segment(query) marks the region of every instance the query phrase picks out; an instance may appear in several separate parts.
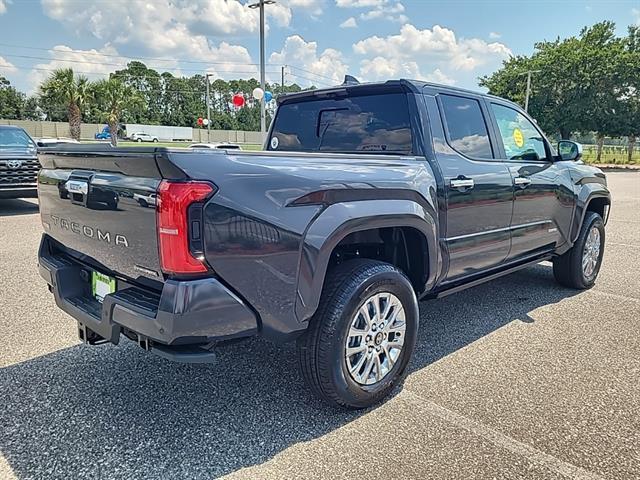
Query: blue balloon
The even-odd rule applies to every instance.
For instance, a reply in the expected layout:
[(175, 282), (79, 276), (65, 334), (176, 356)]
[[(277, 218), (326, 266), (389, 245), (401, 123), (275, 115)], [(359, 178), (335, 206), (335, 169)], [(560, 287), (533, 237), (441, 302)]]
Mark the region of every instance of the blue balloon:
[(270, 92), (265, 90), (264, 97), (266, 103), (270, 102), (273, 98), (273, 94)]

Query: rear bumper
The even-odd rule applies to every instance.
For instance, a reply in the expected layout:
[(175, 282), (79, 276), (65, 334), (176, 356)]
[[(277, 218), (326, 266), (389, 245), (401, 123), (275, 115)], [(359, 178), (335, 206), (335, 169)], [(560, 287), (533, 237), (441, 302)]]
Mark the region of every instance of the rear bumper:
[(34, 186), (19, 186), (15, 187), (11, 186), (4, 186), (0, 188), (0, 199), (28, 198), (37, 198), (37, 188), (34, 184)]
[(60, 251), (55, 241), (45, 234), (42, 239), (39, 251), (39, 273), (45, 279), (54, 295), (57, 306), (78, 321), (82, 339), (90, 343), (96, 343), (94, 334), (117, 345), (121, 332), (130, 338), (136, 338), (140, 344), (151, 350), (157, 349), (166, 356), (173, 346), (182, 356), (186, 346), (204, 346), (215, 342), (250, 336), (258, 332), (258, 322), (254, 312), (214, 277), (187, 281), (166, 280), (161, 292), (148, 289), (117, 279), (116, 292), (107, 295), (101, 304), (91, 295), (90, 280), (92, 268), (78, 262), (72, 257)]

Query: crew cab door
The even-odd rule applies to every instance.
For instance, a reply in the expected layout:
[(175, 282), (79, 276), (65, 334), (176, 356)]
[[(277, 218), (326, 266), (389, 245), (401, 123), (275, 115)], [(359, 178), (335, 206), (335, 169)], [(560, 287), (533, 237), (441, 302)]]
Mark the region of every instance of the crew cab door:
[(499, 265), (506, 259), (510, 248), (510, 227), (513, 199), (513, 184), (507, 163), (495, 159), (496, 144), (489, 134), (488, 112), (480, 97), (468, 94), (434, 92), (431, 96), (431, 90), (428, 86), (425, 90), (425, 96), (437, 164), (443, 177), (444, 209), (443, 241), (449, 258), (445, 281), (455, 281)]
[(511, 229), (512, 240), (508, 260), (514, 260), (553, 250), (568, 239), (573, 207), (572, 182), (568, 171), (563, 162), (556, 161), (547, 140), (534, 122), (512, 105), (491, 100), (487, 102), (498, 141), (498, 150), (500, 158), (507, 164), (514, 184), (514, 202)]

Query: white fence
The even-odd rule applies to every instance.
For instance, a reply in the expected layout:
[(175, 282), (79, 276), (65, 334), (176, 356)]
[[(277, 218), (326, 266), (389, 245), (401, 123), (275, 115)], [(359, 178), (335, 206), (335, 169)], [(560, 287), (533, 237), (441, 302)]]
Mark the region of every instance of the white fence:
[[(260, 132), (229, 130), (211, 130), (209, 137), (206, 129), (192, 128), (192, 137), (194, 142), (228, 142), (248, 144), (262, 144), (262, 137)], [(34, 138), (47, 137), (70, 137), (69, 123), (63, 122), (37, 121), (21, 120), (8, 120), (0, 119), (0, 124), (20, 126)], [(95, 134), (101, 132), (106, 124), (95, 124), (81, 123), (81, 139), (88, 140), (94, 140)]]

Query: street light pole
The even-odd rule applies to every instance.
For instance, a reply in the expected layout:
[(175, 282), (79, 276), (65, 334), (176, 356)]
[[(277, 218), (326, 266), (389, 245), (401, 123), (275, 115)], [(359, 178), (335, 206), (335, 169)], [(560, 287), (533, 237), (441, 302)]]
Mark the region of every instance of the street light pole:
[[(254, 9), (259, 7), (260, 15), (260, 80), (261, 88), (264, 92), (266, 90), (265, 71), (265, 18), (264, 9), (265, 5), (270, 5), (275, 3), (275, 0), (259, 0), (259, 2), (248, 5), (248, 7)], [(261, 115), (261, 130), (263, 141), (266, 137), (266, 116), (264, 95), (260, 101)]]
[(209, 77), (214, 75), (207, 72), (206, 77), (206, 92), (207, 114), (207, 142), (210, 143), (210, 128), (211, 124), (210, 111), (210, 86)]

